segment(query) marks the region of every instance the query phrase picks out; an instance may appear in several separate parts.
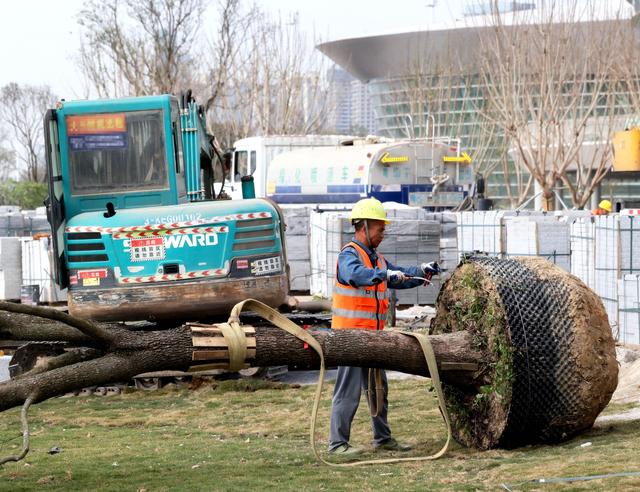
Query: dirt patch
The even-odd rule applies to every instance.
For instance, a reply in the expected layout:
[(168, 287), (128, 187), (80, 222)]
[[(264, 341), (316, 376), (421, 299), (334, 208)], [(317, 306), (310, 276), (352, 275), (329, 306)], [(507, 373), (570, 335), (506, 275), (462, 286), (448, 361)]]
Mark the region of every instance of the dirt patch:
[(616, 348), (618, 362), (620, 366), (618, 380), (618, 385), (611, 399), (612, 403), (620, 404), (638, 402), (640, 403), (640, 346), (636, 345), (624, 345)]

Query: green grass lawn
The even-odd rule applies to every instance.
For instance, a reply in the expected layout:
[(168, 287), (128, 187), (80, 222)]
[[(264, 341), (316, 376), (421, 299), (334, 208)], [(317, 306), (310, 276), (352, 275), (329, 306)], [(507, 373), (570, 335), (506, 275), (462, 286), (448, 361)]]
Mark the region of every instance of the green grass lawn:
[[(640, 421), (611, 423), (557, 446), (532, 446), (511, 451), (499, 450), (481, 452), (454, 444), (446, 457), (434, 461), (337, 469), (316, 462), (307, 439), (314, 387), (297, 387), (230, 380), (194, 390), (168, 388), (155, 392), (131, 392), (119, 396), (58, 398), (33, 407), (30, 413), (32, 438), (31, 449), (25, 460), (0, 466), (0, 490), (21, 491), (44, 490), (146, 491), (327, 490), (498, 490), (504, 482), (514, 490), (546, 490), (559, 487), (528, 482), (541, 477), (589, 475), (639, 470)], [(445, 430), (432, 393), (427, 392), (428, 380), (390, 381), (390, 423), (396, 438), (416, 445), (412, 456), (435, 453), (444, 442)], [(0, 414), (0, 455), (15, 454), (20, 446), (19, 408)], [(562, 485), (562, 490), (635, 490), (640, 487), (640, 478), (613, 478)], [(352, 443), (370, 449), (367, 458), (391, 456), (372, 452), (367, 410), (364, 400), (354, 422)], [(317, 428), (318, 447), (325, 453), (332, 385), (326, 385)], [(54, 445), (64, 449), (59, 454), (47, 454)]]

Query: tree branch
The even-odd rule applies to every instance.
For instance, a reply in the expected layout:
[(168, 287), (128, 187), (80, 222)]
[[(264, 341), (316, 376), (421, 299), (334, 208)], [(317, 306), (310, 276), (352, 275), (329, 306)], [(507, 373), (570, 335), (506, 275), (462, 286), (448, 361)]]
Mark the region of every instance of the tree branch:
[(0, 301), (0, 310), (16, 313), (20, 313), (61, 322), (69, 326), (77, 329), (85, 335), (91, 337), (108, 344), (114, 342), (114, 334), (98, 325), (87, 320), (71, 316), (63, 312), (54, 309)]

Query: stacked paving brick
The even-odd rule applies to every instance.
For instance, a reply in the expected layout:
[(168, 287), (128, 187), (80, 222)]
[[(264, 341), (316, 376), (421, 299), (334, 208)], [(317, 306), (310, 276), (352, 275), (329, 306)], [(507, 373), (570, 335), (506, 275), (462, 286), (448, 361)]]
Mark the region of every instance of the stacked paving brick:
[[(396, 266), (411, 266), (430, 261), (440, 261), (440, 236), (441, 220), (428, 220), (428, 216), (435, 217), (421, 209), (409, 207), (387, 208), (387, 215), (392, 222), (386, 227), (385, 238), (377, 250)], [(331, 298), (335, 275), (335, 267), (338, 255), (342, 247), (349, 242), (353, 235), (353, 229), (348, 218), (348, 212), (311, 212), (311, 265), (312, 271), (311, 294)], [(434, 304), (440, 285), (439, 279), (434, 279), (433, 286), (412, 289), (396, 290), (397, 304)]]
[(22, 274), (21, 247), (20, 239), (16, 237), (0, 237), (0, 299), (5, 300), (16, 300), (20, 299)]
[(627, 274), (622, 276), (618, 283), (618, 314), (619, 326), (617, 340), (624, 343), (640, 344), (640, 275), (636, 274)]
[(505, 245), (504, 258), (519, 256), (541, 256), (567, 271), (571, 271), (570, 258), (570, 242), (569, 238), (570, 232), (568, 222), (552, 215), (533, 215), (522, 217), (516, 217), (505, 221)]
[(625, 297), (626, 308), (633, 303), (633, 290), (629, 288), (623, 293), (621, 292), (625, 282), (625, 276), (630, 275), (640, 274), (640, 218), (630, 215), (595, 216), (595, 291), (602, 299), (609, 316), (609, 320), (615, 335), (620, 336), (623, 330), (619, 316), (619, 297)]
[(311, 206), (297, 206), (295, 207), (282, 207), (286, 226), (285, 237), (285, 241), (287, 252), (287, 257), (290, 270), (290, 289), (293, 291), (309, 291), (311, 273), (309, 239), (309, 221)]
[(36, 210), (21, 211), (19, 207), (7, 206), (2, 206), (0, 209), (0, 237), (31, 236), (39, 232), (49, 232), (50, 228), (46, 216), (45, 208), (41, 207)]
[(581, 211), (552, 214), (529, 211), (484, 211), (482, 212), (457, 212), (457, 229), (458, 249), (460, 256), (467, 254), (479, 252), (492, 256), (503, 258), (518, 256), (542, 256), (569, 272), (571, 268), (570, 224), (579, 217), (585, 216), (588, 212)]
[[(25, 292), (35, 293), (37, 297), (31, 299), (35, 302), (50, 304), (66, 301), (66, 290), (61, 291), (54, 281), (53, 256), (49, 237), (44, 237), (39, 239), (25, 238), (21, 238), (22, 277), (23, 295), (21, 296), (25, 301)], [(31, 289), (24, 289), (27, 287)]]
[(588, 217), (576, 218), (570, 225), (571, 273), (581, 279), (590, 289), (595, 289), (595, 225), (593, 217), (587, 216)]

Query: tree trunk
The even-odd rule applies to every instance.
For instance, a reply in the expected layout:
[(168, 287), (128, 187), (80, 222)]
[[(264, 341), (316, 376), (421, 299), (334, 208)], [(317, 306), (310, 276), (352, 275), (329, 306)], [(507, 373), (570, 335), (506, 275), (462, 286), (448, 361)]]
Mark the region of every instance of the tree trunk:
[[(172, 330), (143, 332), (118, 331), (117, 341), (108, 348), (102, 357), (38, 374), (0, 383), (0, 412), (21, 405), (31, 394), (34, 403), (83, 387), (100, 385), (127, 380), (141, 373), (172, 370), (183, 371), (194, 365), (191, 328), (184, 326)], [(423, 353), (415, 338), (398, 333), (357, 330), (331, 331), (311, 329), (310, 333), (322, 344), (326, 366), (345, 365), (386, 368), (424, 376), (429, 376)], [(256, 353), (254, 359), (247, 361), (253, 366), (291, 365), (303, 369), (319, 368), (320, 363), (317, 354), (311, 349), (305, 349), (302, 341), (284, 331), (271, 327), (256, 327)], [(440, 368), (444, 369), (441, 376), (444, 381), (463, 386), (473, 386), (477, 384), (475, 370), (481, 354), (473, 349), (471, 335), (461, 332), (456, 334), (434, 336), (430, 338)]]
[(86, 335), (64, 323), (58, 321), (41, 318), (25, 314), (8, 312), (0, 310), (0, 340), (12, 341), (16, 342), (23, 341), (51, 341), (70, 342), (77, 345), (92, 346), (96, 346), (96, 340)]

